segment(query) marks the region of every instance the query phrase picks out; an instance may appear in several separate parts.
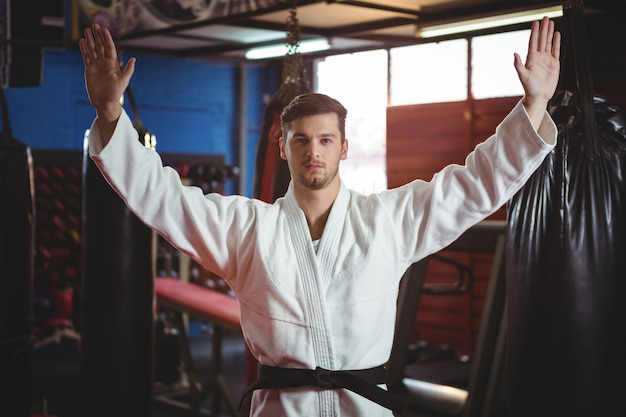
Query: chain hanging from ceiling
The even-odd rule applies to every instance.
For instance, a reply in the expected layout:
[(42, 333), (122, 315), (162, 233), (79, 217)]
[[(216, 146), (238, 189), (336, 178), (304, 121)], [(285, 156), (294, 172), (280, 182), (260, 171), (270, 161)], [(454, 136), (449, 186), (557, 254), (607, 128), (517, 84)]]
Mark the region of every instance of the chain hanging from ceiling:
[(283, 59), (282, 80), (282, 84), (279, 90), (278, 94), (285, 94), (290, 96), (287, 102), (294, 96), (294, 90), (298, 93), (310, 90), (310, 83), (306, 69), (299, 49), (301, 37), (301, 27), (297, 16), (296, 3), (294, 0), (285, 23), (286, 27), (286, 39), (287, 53)]
[[(293, 98), (301, 94), (312, 92), (306, 68), (298, 48), (300, 44), (301, 28), (296, 14), (296, 0), (293, 0), (293, 5), (286, 20), (286, 37), (287, 53), (283, 58), (282, 77), (278, 90), (271, 98), (265, 110), (263, 124), (257, 150), (253, 191), (253, 196), (264, 201), (272, 202), (277, 198), (284, 195), (287, 189), (291, 178), (286, 161), (280, 158), (278, 154), (278, 142), (281, 135), (281, 129), (280, 116), (283, 109)], [(256, 367), (251, 372), (255, 373)]]

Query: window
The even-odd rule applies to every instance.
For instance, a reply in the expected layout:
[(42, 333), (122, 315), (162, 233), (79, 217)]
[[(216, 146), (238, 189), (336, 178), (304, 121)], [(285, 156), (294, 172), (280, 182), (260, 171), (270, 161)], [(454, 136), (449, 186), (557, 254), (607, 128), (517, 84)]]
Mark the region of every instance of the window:
[(481, 99), (497, 97), (509, 97), (523, 94), (523, 89), (513, 65), (513, 53), (517, 52), (525, 61), (528, 44), (528, 39), (530, 35), (530, 30), (524, 30), (483, 36), (472, 37), (472, 94), (475, 99)]
[[(331, 56), (316, 62), (315, 91), (329, 95), (339, 100), (348, 110), (346, 133), (349, 143), (348, 159), (340, 163), (340, 173), (343, 181), (350, 188), (366, 193), (381, 191), (387, 188), (386, 165), (386, 108), (388, 104), (393, 105), (413, 104), (468, 100), (468, 50), (470, 43), (466, 38), (393, 48), (388, 51), (379, 50)], [(525, 59), (530, 30), (517, 31), (471, 38), (472, 56), (472, 94), (475, 99), (521, 95), (523, 91), (513, 65), (513, 52), (517, 52)]]
[(395, 48), (390, 49), (390, 105), (396, 105), (467, 100), (467, 77), (468, 70), (467, 59), (468, 43), (466, 39), (458, 39), (444, 42), (421, 44)]

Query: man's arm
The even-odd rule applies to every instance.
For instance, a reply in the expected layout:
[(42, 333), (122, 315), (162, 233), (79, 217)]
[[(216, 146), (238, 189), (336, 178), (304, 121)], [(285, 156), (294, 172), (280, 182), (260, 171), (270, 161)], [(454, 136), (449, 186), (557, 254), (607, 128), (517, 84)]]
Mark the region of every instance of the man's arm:
[(87, 92), (91, 103), (95, 108), (97, 116), (96, 122), (101, 132), (102, 147), (106, 146), (112, 135), (118, 120), (122, 112), (121, 98), (127, 88), (135, 67), (135, 58), (130, 58), (122, 72), (118, 59), (116, 48), (111, 35), (107, 28), (102, 29), (97, 23), (90, 28), (85, 29), (84, 38), (79, 39), (79, 45), (85, 67), (85, 80)]
[(524, 95), (522, 102), (529, 116), (534, 128), (538, 130), (544, 118), (548, 102), (555, 93), (558, 83), (560, 68), (559, 58), (560, 54), (561, 34), (554, 29), (554, 22), (545, 16), (541, 22), (536, 21), (532, 24), (526, 61), (524, 65), (518, 53), (514, 54), (514, 65), (524, 90)]

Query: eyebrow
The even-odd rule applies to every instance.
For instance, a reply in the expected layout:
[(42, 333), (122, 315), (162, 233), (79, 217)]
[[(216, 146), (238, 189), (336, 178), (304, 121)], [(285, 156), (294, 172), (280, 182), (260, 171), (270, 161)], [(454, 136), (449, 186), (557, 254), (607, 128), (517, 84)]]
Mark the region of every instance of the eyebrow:
[[(319, 135), (319, 137), (328, 138), (336, 138), (339, 136), (335, 134), (330, 132), (324, 132)], [(310, 136), (302, 132), (292, 132), (291, 136), (294, 137), (308, 137)]]

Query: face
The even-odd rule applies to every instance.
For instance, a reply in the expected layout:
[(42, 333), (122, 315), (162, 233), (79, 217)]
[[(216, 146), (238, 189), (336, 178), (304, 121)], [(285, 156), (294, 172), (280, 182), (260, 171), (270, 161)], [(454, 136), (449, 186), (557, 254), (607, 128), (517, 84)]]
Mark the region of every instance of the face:
[(300, 117), (293, 121), (287, 138), (281, 137), (279, 141), (281, 158), (287, 160), (293, 181), (298, 185), (311, 190), (317, 190), (322, 189), (339, 179), (337, 175), (339, 167), (339, 161), (347, 159), (348, 141), (344, 140), (342, 144), (337, 115), (333, 113)]

